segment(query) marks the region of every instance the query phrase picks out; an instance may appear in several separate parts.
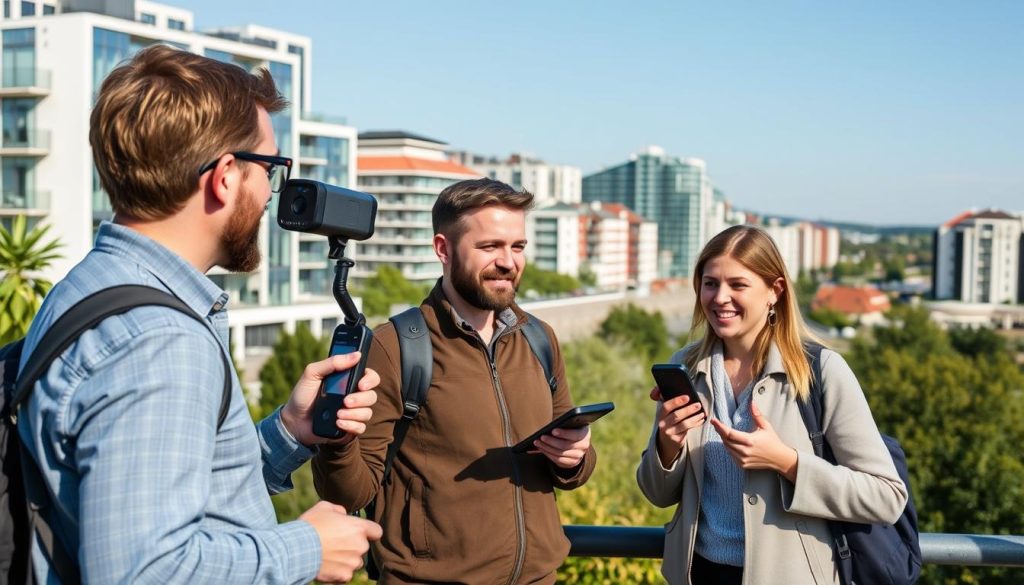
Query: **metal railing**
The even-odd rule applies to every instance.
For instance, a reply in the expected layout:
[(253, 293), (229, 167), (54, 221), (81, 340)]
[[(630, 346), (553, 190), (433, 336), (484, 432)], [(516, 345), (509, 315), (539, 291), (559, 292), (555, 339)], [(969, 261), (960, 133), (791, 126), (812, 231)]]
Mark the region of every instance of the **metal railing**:
[[(966, 534), (920, 533), (920, 540), (924, 564), (972, 566), (1024, 567), (1024, 535), (988, 535)], [(570, 556), (593, 557), (662, 558), (665, 532), (662, 527), (639, 527), (567, 525), (564, 530), (571, 543)]]

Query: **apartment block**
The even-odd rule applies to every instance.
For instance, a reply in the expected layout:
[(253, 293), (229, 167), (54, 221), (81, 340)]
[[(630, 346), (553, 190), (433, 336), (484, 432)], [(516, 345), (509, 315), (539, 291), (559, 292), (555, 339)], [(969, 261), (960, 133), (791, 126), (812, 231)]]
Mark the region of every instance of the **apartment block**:
[(455, 160), (479, 172), (483, 175), (510, 185), (518, 190), (525, 189), (533, 194), (537, 207), (560, 203), (572, 204), (581, 202), (582, 184), (582, 175), (579, 167), (551, 164), (530, 155), (514, 153), (504, 159), (471, 154), (466, 152), (451, 152), (450, 156)]
[[(3, 67), (0, 95), (3, 135), (0, 145), (0, 221), (9, 226), (14, 216), (26, 215), (32, 225), (43, 222), (53, 225), (51, 233), (62, 241), (61, 256), (43, 276), (58, 280), (90, 250), (98, 224), (113, 217), (110, 205), (93, 166), (88, 138), (90, 110), (101, 83), (113, 68), (150, 44), (162, 43), (250, 69), (265, 67), (271, 72), (282, 94), (293, 104), (290, 109), (271, 116), (281, 154), (296, 159), (294, 176), (305, 176), (355, 188), (355, 129), (333, 120), (310, 114), (312, 42), (306, 37), (257, 26), (196, 32), (192, 12), (143, 0), (5, 1), (1, 24)], [(230, 332), (238, 359), (253, 351), (266, 353), (282, 329), (291, 330), (299, 322), (307, 323), (316, 335), (333, 327), (341, 313), (330, 294), (333, 264), (328, 264), (325, 239), (283, 231), (276, 224), (276, 199), (261, 228), (260, 242), (264, 255), (260, 268), (249, 274), (230, 274), (215, 268), (208, 276), (230, 294)]]
[(446, 187), (461, 180), (479, 178), (480, 173), (450, 159), (446, 153), (447, 143), (405, 131), (370, 131), (359, 134), (358, 171), (358, 188), (376, 196), (379, 201), (375, 235), (359, 246), (358, 263), (351, 273), (354, 282), (358, 283), (371, 276), (383, 265), (397, 267), (408, 281), (431, 284), (442, 275), (442, 269), (433, 249), (433, 233), (431, 211), (439, 193)]
[(937, 228), (934, 238), (933, 296), (938, 300), (956, 300), (969, 303), (1024, 304), (1024, 218), (1020, 215), (990, 209), (964, 212)]

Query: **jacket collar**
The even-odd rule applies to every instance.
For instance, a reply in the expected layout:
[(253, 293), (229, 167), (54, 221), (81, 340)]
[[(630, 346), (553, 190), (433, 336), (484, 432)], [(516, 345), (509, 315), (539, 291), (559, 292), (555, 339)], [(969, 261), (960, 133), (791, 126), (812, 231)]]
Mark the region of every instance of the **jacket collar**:
[[(446, 327), (451, 327), (462, 333), (475, 333), (471, 326), (461, 317), (447, 298), (442, 287), (443, 277), (438, 279), (424, 303), (432, 306), (439, 322)], [(496, 330), (499, 336), (516, 328), (526, 321), (528, 315), (514, 302), (510, 307), (498, 313), (495, 319), (501, 323)]]
[[(785, 375), (784, 365), (780, 351), (776, 343), (772, 341), (769, 346), (765, 364), (763, 370), (763, 375), (774, 375), (776, 374)], [(697, 362), (695, 369), (697, 373), (701, 373), (709, 376), (711, 359), (710, 354)], [(689, 348), (682, 350), (684, 355)], [(696, 349), (696, 343), (690, 347)]]

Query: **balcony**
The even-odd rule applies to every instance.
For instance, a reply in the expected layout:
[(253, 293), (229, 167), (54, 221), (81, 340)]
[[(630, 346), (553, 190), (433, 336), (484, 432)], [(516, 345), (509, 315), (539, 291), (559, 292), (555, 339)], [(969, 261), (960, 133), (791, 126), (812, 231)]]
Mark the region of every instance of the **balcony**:
[(347, 125), (347, 120), (345, 117), (314, 112), (302, 112), (301, 116), (301, 120), (305, 121), (341, 125)]
[(329, 161), (325, 152), (320, 148), (314, 145), (300, 145), (300, 165), (319, 166), (325, 166), (329, 164)]
[(0, 97), (44, 97), (50, 94), (51, 82), (51, 72), (33, 67), (4, 67), (0, 84)]
[(4, 190), (0, 199), (0, 215), (46, 215), (50, 209), (50, 192), (31, 189), (18, 192)]
[(50, 140), (50, 132), (46, 130), (20, 130), (11, 132), (5, 129), (0, 147), (0, 155), (13, 156), (20, 156), (41, 157), (49, 154)]

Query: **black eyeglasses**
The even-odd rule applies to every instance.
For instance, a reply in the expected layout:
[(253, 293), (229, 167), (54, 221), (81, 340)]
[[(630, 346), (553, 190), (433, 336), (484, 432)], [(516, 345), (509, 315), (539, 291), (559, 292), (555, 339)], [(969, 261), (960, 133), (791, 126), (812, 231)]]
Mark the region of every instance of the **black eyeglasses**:
[[(265, 167), (272, 192), (276, 193), (280, 193), (290, 176), (290, 172), (293, 162), (291, 158), (271, 155), (264, 155), (247, 152), (233, 152), (231, 153), (236, 159), (258, 163), (266, 163)], [(203, 166), (199, 171), (199, 176), (215, 168), (219, 161), (219, 158)]]

